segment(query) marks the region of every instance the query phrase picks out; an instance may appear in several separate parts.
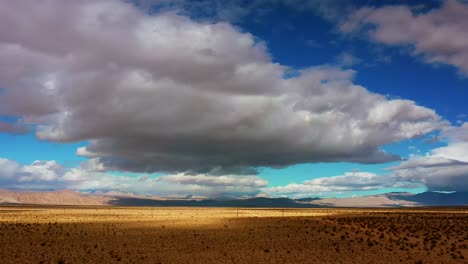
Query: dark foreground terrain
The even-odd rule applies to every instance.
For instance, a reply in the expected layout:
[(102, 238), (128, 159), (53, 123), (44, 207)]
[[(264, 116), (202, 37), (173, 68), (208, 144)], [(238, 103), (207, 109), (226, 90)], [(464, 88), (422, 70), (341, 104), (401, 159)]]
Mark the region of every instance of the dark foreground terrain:
[(222, 208), (141, 208), (76, 207), (0, 207), (0, 263), (7, 263), (468, 263), (468, 212), (467, 208), (439, 209), (250, 209)]

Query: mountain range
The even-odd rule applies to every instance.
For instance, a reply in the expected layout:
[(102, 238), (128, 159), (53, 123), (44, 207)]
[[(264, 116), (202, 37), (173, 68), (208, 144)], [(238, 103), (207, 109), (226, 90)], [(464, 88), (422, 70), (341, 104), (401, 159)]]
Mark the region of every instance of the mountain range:
[(34, 191), (22, 192), (7, 190), (0, 190), (0, 204), (19, 205), (91, 205), (114, 206), (189, 206), (212, 207), (243, 207), (282, 208), (311, 208), (334, 207), (412, 207), (435, 206), (468, 206), (468, 193), (460, 192), (449, 193), (431, 192), (425, 192), (417, 194), (407, 193), (389, 193), (377, 195), (345, 198), (304, 198), (300, 199), (259, 197), (244, 199), (194, 199), (190, 198), (172, 199), (158, 197), (144, 196), (139, 196), (129, 193), (113, 192), (93, 194), (77, 192), (69, 190), (53, 191)]

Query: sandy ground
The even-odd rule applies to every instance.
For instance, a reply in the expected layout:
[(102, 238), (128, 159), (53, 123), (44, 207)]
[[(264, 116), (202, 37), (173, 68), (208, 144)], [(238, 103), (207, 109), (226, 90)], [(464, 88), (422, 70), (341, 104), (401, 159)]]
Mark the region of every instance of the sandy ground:
[(0, 207), (0, 263), (468, 263), (468, 209), (459, 209), (283, 209), (187, 208), (130, 208), (86, 207)]

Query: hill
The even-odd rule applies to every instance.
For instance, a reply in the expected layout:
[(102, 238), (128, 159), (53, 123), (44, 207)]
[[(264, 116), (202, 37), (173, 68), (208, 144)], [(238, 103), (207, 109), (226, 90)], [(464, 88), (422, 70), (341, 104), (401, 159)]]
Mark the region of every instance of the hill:
[(40, 192), (41, 191), (30, 191), (22, 192), (6, 190), (0, 190), (0, 204), (10, 204), (18, 205), (25, 204), (48, 205), (97, 205), (120, 206), (182, 206), (215, 207), (288, 208), (310, 208), (333, 207), (411, 207), (434, 206), (468, 206), (468, 193), (459, 192), (454, 193), (425, 192), (420, 194), (402, 193), (391, 193), (376, 195), (358, 197), (340, 198), (304, 198), (300, 199), (278, 198), (271, 198), (261, 197), (245, 199), (174, 199), (157, 197), (139, 196), (132, 194), (116, 192), (112, 192), (97, 194), (82, 193), (69, 190)]

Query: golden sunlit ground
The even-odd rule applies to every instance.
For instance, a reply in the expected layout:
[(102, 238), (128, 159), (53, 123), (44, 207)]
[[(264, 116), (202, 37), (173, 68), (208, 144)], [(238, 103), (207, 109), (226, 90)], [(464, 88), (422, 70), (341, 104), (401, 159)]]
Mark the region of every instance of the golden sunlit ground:
[(468, 212), (467, 208), (441, 209), (257, 209), (215, 208), (138, 208), (96, 207), (17, 207), (0, 207), (0, 263), (7, 263), (468, 263)]

